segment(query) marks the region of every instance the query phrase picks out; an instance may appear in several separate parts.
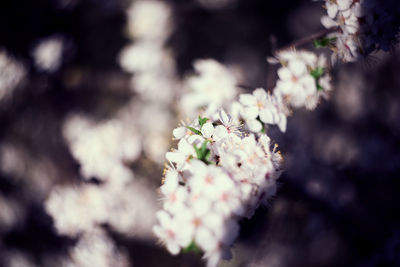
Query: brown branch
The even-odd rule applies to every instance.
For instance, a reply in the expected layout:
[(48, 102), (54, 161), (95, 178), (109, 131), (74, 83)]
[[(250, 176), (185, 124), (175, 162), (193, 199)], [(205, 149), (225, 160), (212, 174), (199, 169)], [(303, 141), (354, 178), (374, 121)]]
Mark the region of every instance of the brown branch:
[(325, 29), (305, 37), (297, 40), (288, 45), (281, 48), (276, 51), (272, 51), (275, 52), (277, 52), (285, 50), (292, 48), (298, 48), (303, 46), (313, 41), (314, 40), (318, 39), (330, 33), (337, 32), (341, 30), (340, 27), (332, 27), (334, 28)]

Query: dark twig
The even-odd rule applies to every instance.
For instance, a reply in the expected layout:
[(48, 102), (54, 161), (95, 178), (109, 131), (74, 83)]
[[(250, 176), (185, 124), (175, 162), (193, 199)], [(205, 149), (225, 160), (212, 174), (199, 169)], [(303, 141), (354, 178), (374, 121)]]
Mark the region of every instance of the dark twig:
[(332, 27), (334, 28), (325, 29), (305, 37), (297, 40), (286, 46), (277, 50), (277, 52), (285, 50), (292, 48), (298, 48), (303, 46), (307, 44), (328, 34), (331, 33), (335, 32), (340, 31), (340, 27)]

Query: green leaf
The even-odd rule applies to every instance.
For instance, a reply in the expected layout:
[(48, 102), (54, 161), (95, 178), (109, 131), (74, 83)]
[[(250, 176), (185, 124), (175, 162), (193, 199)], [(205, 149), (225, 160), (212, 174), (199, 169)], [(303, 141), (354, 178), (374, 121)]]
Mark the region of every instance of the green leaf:
[(205, 140), (199, 149), (196, 145), (193, 145), (194, 148), (198, 159), (202, 161), (207, 164), (211, 164), (210, 159), (211, 152), (207, 147), (208, 140)]
[(330, 47), (336, 42), (336, 38), (334, 36), (333, 38), (323, 37), (324, 38), (315, 39), (313, 40), (313, 44), (315, 48), (323, 48)]
[(182, 249), (182, 252), (185, 253), (193, 252), (197, 254), (200, 254), (202, 252), (200, 248), (198, 247), (194, 241), (192, 241), (188, 246)]
[(310, 71), (310, 75), (314, 77), (315, 79), (319, 79), (324, 73), (324, 68), (320, 67), (318, 67)]
[(266, 133), (264, 121), (263, 123), (258, 115), (257, 119), (261, 124), (262, 126), (261, 133)]
[(192, 127), (188, 126), (185, 127), (194, 133), (198, 135), (202, 135), (201, 131), (198, 130)]
[(200, 125), (201, 128), (209, 119), (205, 117), (203, 119), (200, 115), (198, 118), (198, 121)]

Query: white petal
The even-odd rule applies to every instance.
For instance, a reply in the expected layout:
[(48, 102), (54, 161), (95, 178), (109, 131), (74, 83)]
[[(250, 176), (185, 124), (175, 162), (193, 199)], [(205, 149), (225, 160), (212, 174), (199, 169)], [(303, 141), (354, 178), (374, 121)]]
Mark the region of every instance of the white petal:
[(228, 131), (227, 130), (224, 126), (220, 125), (218, 125), (215, 129), (214, 134), (213, 136), (215, 140), (219, 140), (224, 138), (228, 135)]
[(180, 139), (184, 137), (186, 135), (187, 129), (184, 127), (177, 127), (179, 128), (175, 128), (173, 131), (173, 134), (176, 139)]
[(228, 125), (230, 121), (230, 116), (222, 109), (220, 109), (219, 114), (219, 118), (221, 122), (225, 125)]
[(288, 67), (293, 74), (298, 77), (299, 76), (300, 76), (307, 72), (305, 71), (307, 70), (306, 66), (303, 61), (297, 60), (293, 60), (289, 62)]
[(339, 8), (339, 10), (345, 10), (349, 8), (350, 8), (350, 7), (353, 2), (353, 0), (336, 0), (337, 4)]
[(259, 112), (260, 114), (260, 118), (262, 122), (270, 124), (274, 124), (275, 123), (272, 112), (270, 111), (272, 110), (264, 109)]
[(257, 120), (248, 120), (250, 121), (246, 121), (246, 124), (250, 131), (255, 132), (260, 132), (262, 129), (262, 124)]
[(324, 16), (322, 17), (321, 18), (321, 23), (324, 27), (329, 29), (330, 28), (338, 26), (338, 23), (328, 16)]
[(253, 94), (257, 100), (257, 101), (261, 101), (262, 102), (266, 100), (267, 96), (267, 95), (266, 91), (262, 88), (258, 88), (253, 91)]
[(291, 71), (287, 68), (285, 67), (283, 67), (279, 69), (278, 72), (277, 72), (280, 79), (286, 81), (291, 79), (292, 75)]
[(253, 95), (249, 94), (241, 94), (239, 97), (239, 99), (240, 103), (246, 106), (255, 106), (257, 102), (255, 97)]
[(214, 127), (212, 123), (208, 122), (207, 122), (202, 126), (201, 130), (202, 134), (205, 138), (209, 138), (213, 135), (214, 131)]
[(287, 119), (285, 115), (282, 114), (280, 117), (280, 121), (278, 125), (278, 126), (282, 133), (286, 132), (287, 123)]
[(257, 118), (259, 112), (258, 107), (254, 106), (250, 107), (247, 107), (243, 109), (241, 113), (242, 117), (246, 120), (252, 120)]
[(167, 245), (167, 249), (171, 254), (176, 255), (180, 252), (180, 248), (177, 243), (173, 242), (168, 242)]
[(166, 155), (166, 159), (171, 162), (176, 163), (183, 163), (186, 159), (186, 155), (182, 154), (184, 153), (176, 152), (167, 152)]
[(327, 12), (329, 16), (329, 17), (334, 18), (336, 17), (338, 11), (338, 7), (337, 4), (331, 3), (330, 1), (326, 1), (326, 4)]

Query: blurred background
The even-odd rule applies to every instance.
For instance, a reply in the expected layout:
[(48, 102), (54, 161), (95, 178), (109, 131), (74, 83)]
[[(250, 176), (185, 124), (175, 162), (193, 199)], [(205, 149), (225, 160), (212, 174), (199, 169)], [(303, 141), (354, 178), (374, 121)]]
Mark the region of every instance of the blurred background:
[[(1, 0), (0, 5), (0, 266), (10, 267), (41, 266), (204, 266), (200, 256), (192, 253), (172, 256), (158, 243), (151, 231), (156, 211), (161, 207), (157, 190), (161, 181), (165, 153), (172, 145), (172, 130), (187, 114), (180, 109), (180, 98), (188, 90), (184, 80), (193, 73), (193, 62), (199, 59), (215, 59), (229, 68), (239, 83), (252, 88), (261, 87), (272, 89), (276, 80), (275, 68), (269, 66), (265, 59), (277, 48), (322, 29), (319, 18), (327, 12), (322, 8), (323, 2), (300, 0), (267, 1), (263, 0), (112, 0)], [(356, 63), (336, 65), (332, 70), (334, 90), (329, 101), (322, 102), (315, 111), (297, 110), (288, 121), (288, 130), (284, 135), (274, 128), (269, 129), (269, 136), (277, 143), (285, 159), (285, 171), (280, 180), (279, 191), (268, 207), (260, 208), (252, 219), (241, 221), (240, 236), (235, 245), (233, 261), (222, 262), (220, 266), (400, 266), (400, 138), (400, 50), (395, 47), (388, 53), (375, 53)]]

